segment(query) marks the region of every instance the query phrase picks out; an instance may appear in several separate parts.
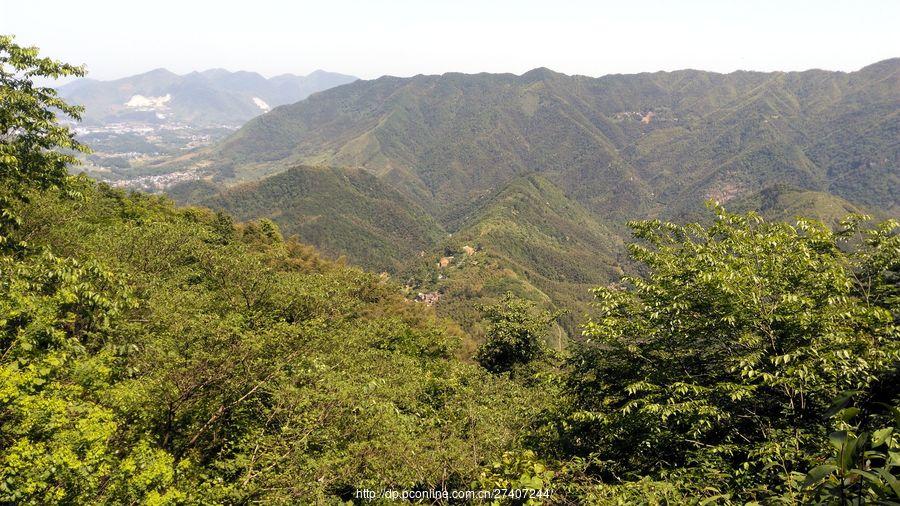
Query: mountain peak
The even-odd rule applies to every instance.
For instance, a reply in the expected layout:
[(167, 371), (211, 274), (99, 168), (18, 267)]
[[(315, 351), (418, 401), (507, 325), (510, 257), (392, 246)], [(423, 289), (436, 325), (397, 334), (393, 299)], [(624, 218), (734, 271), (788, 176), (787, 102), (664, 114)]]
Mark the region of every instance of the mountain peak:
[(160, 76), (171, 77), (177, 77), (177, 74), (174, 73), (165, 68), (159, 67), (139, 75), (145, 76), (162, 77)]
[(560, 73), (556, 72), (546, 67), (538, 67), (527, 72), (521, 75), (521, 77), (528, 81), (532, 81), (549, 79), (559, 77), (564, 77), (567, 75)]

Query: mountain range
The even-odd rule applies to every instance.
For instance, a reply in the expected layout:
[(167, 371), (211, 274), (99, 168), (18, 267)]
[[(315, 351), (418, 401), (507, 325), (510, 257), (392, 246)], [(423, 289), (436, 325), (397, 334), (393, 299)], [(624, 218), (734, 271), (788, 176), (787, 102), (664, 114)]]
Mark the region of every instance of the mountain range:
[(594, 211), (671, 210), (712, 196), (724, 201), (777, 181), (832, 194), (896, 212), (898, 177), (900, 59), (892, 59), (850, 73), (818, 71), (784, 73), (738, 72), (726, 75), (692, 70), (594, 78), (560, 74), (540, 68), (519, 76), (508, 74), (450, 74), (404, 78), (385, 77), (337, 88), (255, 119), (205, 154), (217, 172), (214, 176), (228, 181), (254, 179), (296, 163), (362, 167), (391, 182), (439, 214), (446, 217), (518, 175), (538, 172)]
[(228, 125), (238, 126), (250, 119), (281, 105), (297, 102), (314, 93), (336, 86), (352, 82), (358, 79), (352, 76), (318, 70), (306, 76), (284, 74), (267, 79), (258, 73), (242, 71), (232, 72), (222, 69), (213, 69), (180, 75), (161, 68), (137, 75), (110, 81), (80, 79), (59, 87), (59, 93), (65, 100), (85, 106), (84, 121), (86, 125), (104, 124), (127, 121), (139, 121), (151, 123), (177, 122), (198, 127)]
[(522, 74), (452, 74), (358, 81), (319, 93), (255, 118), (221, 142), (172, 163), (181, 169), (195, 172), (203, 179), (170, 189), (177, 200), (225, 209), (244, 219), (270, 217), (289, 233), (359, 264), (404, 277), (411, 288), (444, 295), (436, 307), (453, 307), (454, 316), (467, 313), (456, 306), (462, 298), (474, 303), (509, 289), (556, 307), (567, 307), (575, 322), (590, 299), (589, 288), (615, 279), (629, 264), (623, 247), (628, 219), (694, 217), (708, 198), (740, 210), (754, 209), (781, 220), (809, 214), (833, 223), (850, 210), (886, 216), (900, 215), (900, 59), (890, 59), (850, 73), (825, 71), (716, 73), (691, 70), (599, 77), (569, 76), (541, 68)]

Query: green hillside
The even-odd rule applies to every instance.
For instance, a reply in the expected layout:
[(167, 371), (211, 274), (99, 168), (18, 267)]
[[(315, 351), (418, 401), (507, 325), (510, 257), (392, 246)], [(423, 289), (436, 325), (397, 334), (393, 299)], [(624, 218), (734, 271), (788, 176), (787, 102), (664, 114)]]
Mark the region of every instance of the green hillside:
[[(492, 303), (509, 290), (546, 308), (568, 311), (559, 321), (562, 335), (577, 336), (578, 325), (589, 308), (590, 288), (613, 281), (632, 268), (624, 248), (625, 235), (619, 227), (608, 227), (601, 218), (567, 196), (543, 176), (536, 174), (516, 178), (499, 190), (473, 201), (450, 221), (450, 229), (442, 229), (428, 213), (384, 181), (363, 170), (297, 167), (254, 183), (247, 183), (227, 190), (206, 181), (183, 184), (170, 192), (180, 201), (193, 202), (230, 213), (241, 221), (270, 218), (286, 233), (316, 246), (333, 258), (345, 255), (353, 264), (389, 272), (406, 285), (409, 298), (428, 293), (440, 294), (435, 305), (437, 312), (460, 323), (477, 341), (482, 334), (479, 307)], [(800, 216), (812, 217), (835, 226), (847, 215), (865, 210), (831, 194), (776, 185), (733, 200), (730, 206), (739, 211), (755, 210), (771, 220), (793, 222)], [(703, 219), (704, 213), (689, 207), (678, 216), (682, 220)], [(439, 265), (443, 257), (448, 265)]]
[(293, 161), (365, 168), (389, 182), (428, 209), (442, 222), (451, 219), (472, 201), (497, 190), (517, 176), (538, 172), (590, 210), (618, 218), (676, 213), (712, 196), (724, 201), (779, 182), (803, 189), (830, 192), (856, 203), (897, 213), (898, 197), (890, 188), (900, 185), (897, 103), (900, 99), (900, 60), (893, 58), (851, 73), (817, 71), (783, 73), (737, 72), (725, 75), (691, 70), (593, 78), (560, 74), (540, 68), (519, 76), (508, 74), (451, 74), (405, 78), (385, 77), (329, 90), (256, 119), (198, 159), (211, 163), (213, 175), (227, 182), (253, 179), (281, 170)]
[(601, 224), (579, 204), (566, 198), (562, 191), (538, 174), (515, 179), (500, 191), (484, 199), (464, 220), (455, 235), (456, 242), (473, 242), (477, 248), (505, 258), (519, 270), (550, 282), (592, 284), (621, 275), (621, 259), (615, 258), (622, 246), (622, 240)]
[(444, 235), (441, 229), (427, 213), (401, 194), (364, 170), (297, 166), (276, 176), (199, 199), (194, 202), (216, 209), (224, 210), (240, 220), (268, 218), (278, 224), (286, 235), (297, 235), (303, 242), (315, 245), (324, 252), (334, 257), (345, 255), (354, 263), (372, 269), (396, 272), (411, 258), (421, 251), (432, 249)]
[[(589, 287), (615, 279), (622, 274), (623, 257), (622, 238), (601, 224), (579, 204), (571, 200), (542, 176), (534, 175), (517, 178), (501, 190), (472, 203), (448, 235), (425, 211), (382, 180), (363, 170), (298, 166), (262, 180), (210, 194), (216, 187), (206, 181), (177, 186), (172, 193), (178, 198), (226, 212), (242, 221), (266, 218), (276, 222), (283, 232), (315, 246), (333, 258), (345, 255), (353, 264), (388, 272), (407, 282), (412, 295), (421, 290), (446, 295), (437, 306), (440, 312), (472, 328), (478, 327), (478, 306), (495, 300), (509, 290), (549, 308), (566, 308), (571, 312), (562, 321), (567, 332), (573, 334), (590, 298)], [(454, 257), (447, 266), (438, 266), (441, 257)], [(466, 247), (478, 252), (469, 256)]]
[[(463, 219), (444, 249), (454, 254), (454, 259), (470, 260), (467, 268), (445, 271), (446, 280), (438, 284), (451, 293), (460, 276), (466, 285), (486, 287), (473, 293), (478, 296), (499, 297), (507, 287), (492, 288), (479, 279), (485, 272), (470, 265), (472, 260), (484, 258), (483, 263), (501, 266), (515, 273), (514, 279), (520, 279), (538, 290), (558, 307), (567, 309), (569, 313), (562, 319), (565, 329), (573, 336), (590, 299), (590, 287), (617, 279), (622, 273), (625, 262), (622, 238), (605, 227), (578, 203), (566, 198), (562, 191), (541, 176), (533, 175), (515, 179), (501, 190), (480, 200)], [(472, 248), (477, 252), (469, 259), (464, 246)], [(523, 296), (527, 296), (529, 290), (520, 290)]]
[[(226, 210), (242, 220), (267, 217), (333, 257), (344, 254), (354, 263), (400, 276), (414, 297), (418, 292), (442, 294), (437, 311), (454, 317), (478, 336), (477, 306), (497, 299), (508, 288), (547, 307), (568, 309), (569, 315), (560, 320), (569, 335), (575, 335), (593, 285), (611, 282), (630, 267), (623, 246), (627, 220), (650, 218), (700, 219), (705, 199), (713, 199), (741, 210), (757, 210), (774, 219), (791, 221), (798, 215), (816, 216), (832, 224), (848, 212), (875, 210), (880, 217), (898, 214), (900, 146), (896, 103), (900, 102), (900, 61), (894, 58), (851, 73), (815, 71), (785, 73), (736, 72), (728, 75), (690, 70), (592, 78), (536, 69), (524, 74), (451, 74), (360, 81), (324, 92), (251, 121), (224, 142), (192, 159), (209, 179), (232, 189), (211, 198), (209, 181), (171, 189), (177, 199)], [(289, 169), (301, 162), (354, 169)], [(442, 257), (455, 257), (448, 267), (435, 267)], [(479, 251), (472, 257), (461, 253), (464, 245)]]
[[(206, 209), (175, 209), (163, 199), (122, 193), (81, 180), (70, 187), (82, 195), (76, 200), (54, 192), (30, 195), (31, 204), (15, 208), (22, 222), (10, 240), (26, 239), (34, 248), (15, 256), (1, 253), (0, 307), (3, 311), (0, 339), (14, 354), (3, 358), (4, 397), (0, 473), (7, 485), (0, 493), (4, 501), (24, 492), (44, 503), (96, 501), (120, 503), (160, 491), (164, 502), (316, 501), (324, 497), (345, 497), (363, 483), (434, 487), (452, 483), (465, 487), (487, 461), (520, 444), (519, 429), (529, 416), (523, 408), (535, 405), (524, 389), (457, 360), (462, 334), (424, 306), (404, 300), (397, 287), (372, 274), (323, 260), (309, 247), (280, 237), (277, 229), (253, 223), (235, 227)], [(492, 407), (507, 403), (515, 407), (498, 418)], [(22, 381), (7, 382), (19, 364)], [(97, 481), (73, 487), (82, 478), (97, 475)], [(135, 475), (129, 466), (143, 466), (143, 474)], [(39, 389), (46, 382), (60, 388)]]
[(823, 192), (800, 190), (785, 186), (772, 186), (734, 202), (731, 207), (737, 211), (756, 211), (768, 219), (775, 221), (793, 222), (799, 217), (806, 217), (816, 219), (832, 226), (837, 226), (842, 219), (851, 214), (864, 214), (864, 210), (842, 198)]

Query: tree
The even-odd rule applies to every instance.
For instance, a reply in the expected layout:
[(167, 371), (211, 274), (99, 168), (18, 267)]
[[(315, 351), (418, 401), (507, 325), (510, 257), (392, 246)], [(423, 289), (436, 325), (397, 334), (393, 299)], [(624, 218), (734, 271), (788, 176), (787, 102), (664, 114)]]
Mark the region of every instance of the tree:
[(599, 313), (584, 328), (585, 337), (570, 361), (569, 388), (575, 402), (568, 442), (577, 453), (597, 456), (609, 477), (626, 472), (653, 475), (702, 469), (707, 482), (715, 468), (723, 474), (714, 481), (742, 491), (747, 499), (778, 493), (791, 494), (798, 487), (798, 471), (803, 471), (828, 448), (822, 414), (839, 392), (847, 390), (874, 392), (892, 375), (900, 357), (900, 334), (891, 312), (897, 308), (888, 271), (900, 260), (900, 224), (892, 220), (868, 229), (861, 217), (847, 221), (845, 230), (833, 232), (821, 223), (802, 219), (795, 225), (765, 222), (756, 214), (735, 215), (715, 206), (716, 221), (709, 227), (648, 221), (631, 223), (636, 237), (645, 243), (629, 245), (632, 257), (642, 265), (642, 274), (624, 278), (623, 284), (595, 289)]
[(63, 187), (69, 166), (78, 162), (73, 152), (88, 152), (87, 148), (76, 140), (74, 132), (58, 123), (57, 112), (76, 120), (80, 118), (82, 108), (70, 105), (58, 97), (55, 89), (36, 85), (34, 79), (84, 75), (84, 68), (63, 63), (39, 56), (38, 48), (17, 46), (12, 36), (0, 35), (0, 245), (6, 242), (4, 229), (16, 224), (16, 218), (10, 209), (13, 200), (21, 199), (28, 188)]
[(475, 360), (486, 369), (494, 373), (508, 372), (517, 366), (530, 363), (544, 355), (547, 327), (560, 315), (556, 313), (537, 311), (533, 302), (517, 298), (508, 292), (497, 304), (484, 308), (484, 316), (487, 321), (486, 340), (476, 352)]

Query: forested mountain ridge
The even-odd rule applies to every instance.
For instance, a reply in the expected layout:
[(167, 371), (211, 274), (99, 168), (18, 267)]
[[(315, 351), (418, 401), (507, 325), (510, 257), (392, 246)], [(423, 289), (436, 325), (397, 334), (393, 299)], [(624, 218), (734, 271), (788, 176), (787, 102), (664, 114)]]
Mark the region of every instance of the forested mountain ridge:
[[(774, 185), (765, 188), (756, 193), (742, 197), (733, 201), (732, 208), (737, 211), (756, 211), (768, 219), (775, 221), (792, 222), (800, 217), (811, 216), (831, 226), (839, 226), (841, 220), (852, 214), (865, 214), (864, 210), (848, 201), (829, 193), (806, 190), (801, 190), (784, 185)], [(878, 216), (888, 216), (887, 213), (873, 212)]]
[[(569, 312), (564, 318), (566, 328), (574, 334), (591, 298), (590, 287), (620, 278), (627, 263), (622, 238), (576, 202), (566, 197), (561, 190), (540, 175), (533, 174), (515, 179), (496, 193), (485, 197), (462, 221), (447, 244), (457, 256), (465, 257), (465, 245), (476, 248), (479, 256), (484, 256), (512, 271), (545, 294), (558, 307), (566, 308)], [(479, 272), (462, 274), (470, 283), (476, 285)], [(497, 290), (492, 294), (487, 290), (480, 295), (500, 295), (503, 291)], [(455, 273), (447, 272), (448, 282), (454, 282)]]
[[(896, 217), (900, 182), (900, 60), (893, 58), (850, 73), (820, 71), (722, 74), (690, 70), (600, 77), (570, 76), (539, 68), (524, 74), (449, 74), (407, 78), (385, 77), (332, 89), (253, 120), (229, 138), (198, 155), (209, 179), (169, 190), (183, 201), (224, 209), (244, 219), (271, 217), (285, 230), (333, 255), (346, 254), (352, 263), (397, 274), (416, 291), (444, 293), (437, 307), (458, 317), (467, 312), (459, 301), (498, 297), (506, 288), (570, 311), (568, 331), (574, 333), (591, 285), (615, 280), (629, 264), (623, 247), (628, 220), (657, 217), (686, 219), (702, 216), (702, 202), (708, 198), (789, 221), (798, 216), (813, 216), (834, 224), (852, 210)], [(303, 186), (302, 206), (290, 203), (287, 178), (274, 175), (300, 162), (365, 171), (378, 181), (378, 192), (426, 220), (401, 218), (383, 208), (373, 215), (395, 220), (420, 236), (396, 248), (366, 232), (358, 242), (342, 231), (327, 238), (306, 225), (327, 215), (342, 216), (337, 232), (350, 223), (370, 222), (372, 209), (362, 212), (350, 195), (329, 185)], [(443, 256), (460, 261), (463, 246), (476, 247), (490, 262), (463, 262), (465, 269), (434, 267)], [(205, 188), (205, 195), (186, 195), (187, 188)], [(218, 197), (208, 196), (238, 182)], [(481, 275), (497, 282), (480, 283)]]
[(540, 68), (519, 76), (508, 74), (451, 74), (405, 78), (385, 77), (333, 89), (254, 120), (204, 155), (213, 177), (228, 181), (254, 179), (298, 162), (365, 168), (395, 185), (444, 221), (473, 199), (495, 190), (515, 176), (538, 172), (592, 211), (619, 217), (673, 212), (691, 207), (709, 196), (724, 201), (781, 182), (805, 189), (833, 193), (857, 203), (893, 212), (897, 209), (899, 140), (900, 59), (891, 59), (848, 73), (814, 70), (802, 72), (737, 72), (726, 75), (692, 70), (600, 77), (568, 76)]

